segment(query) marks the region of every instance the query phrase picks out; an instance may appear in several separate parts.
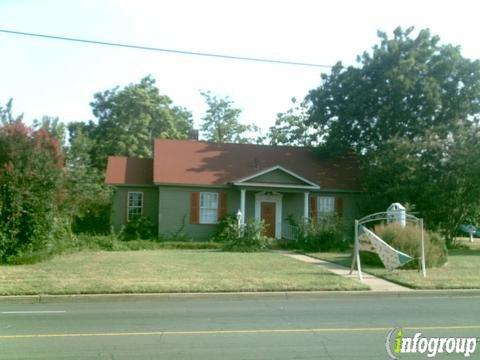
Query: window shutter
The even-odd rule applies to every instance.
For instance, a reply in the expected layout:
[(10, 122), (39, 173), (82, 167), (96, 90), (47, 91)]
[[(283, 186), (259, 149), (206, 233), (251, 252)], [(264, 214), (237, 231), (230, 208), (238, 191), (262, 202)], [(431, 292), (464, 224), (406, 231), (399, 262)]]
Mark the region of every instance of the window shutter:
[(343, 216), (343, 198), (339, 197), (336, 197), (335, 200), (335, 210), (336, 216), (341, 217)]
[(313, 195), (314, 196), (310, 196), (310, 217), (311, 219), (315, 219), (317, 216), (317, 196)]
[(191, 194), (190, 209), (190, 223), (193, 224), (198, 224), (199, 222), (199, 199), (200, 195), (199, 192), (192, 192)]
[(225, 216), (227, 215), (227, 193), (225, 192), (221, 192), (220, 194), (219, 192), (219, 197), (218, 216), (218, 220), (219, 220)]

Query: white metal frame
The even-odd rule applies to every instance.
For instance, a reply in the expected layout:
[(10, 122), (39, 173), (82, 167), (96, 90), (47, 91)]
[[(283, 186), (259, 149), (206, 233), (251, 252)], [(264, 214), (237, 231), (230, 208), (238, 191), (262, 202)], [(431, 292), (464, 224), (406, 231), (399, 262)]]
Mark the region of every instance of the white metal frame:
[[(361, 267), (360, 257), (359, 242), (358, 237), (359, 227), (372, 222), (377, 221), (386, 221), (391, 218), (392, 211), (388, 211), (384, 212), (380, 212), (371, 214), (364, 217), (358, 220), (355, 220), (355, 237), (354, 250), (350, 272), (351, 275), (355, 267), (357, 264), (358, 276), (360, 281), (363, 281), (363, 277)], [(406, 223), (411, 223), (415, 224), (420, 227), (421, 231), (421, 237), (420, 241), (421, 251), (421, 266), (422, 276), (426, 277), (425, 249), (424, 238), (424, 226), (422, 218), (418, 218), (411, 214), (405, 213), (405, 217)]]

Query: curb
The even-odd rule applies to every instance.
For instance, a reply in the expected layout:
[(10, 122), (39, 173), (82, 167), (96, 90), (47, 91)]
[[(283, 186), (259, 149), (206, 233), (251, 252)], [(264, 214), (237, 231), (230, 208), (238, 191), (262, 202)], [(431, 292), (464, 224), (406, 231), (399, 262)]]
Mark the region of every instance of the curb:
[(121, 294), (89, 294), (67, 295), (46, 295), (0, 296), (0, 304), (30, 304), (63, 303), (85, 303), (108, 302), (164, 301), (207, 300), (251, 300), (274, 299), (292, 300), (305, 298), (310, 299), (323, 299), (349, 297), (376, 297), (380, 296), (387, 297), (427, 297), (432, 296), (445, 297), (470, 296), (480, 296), (480, 289), (465, 289), (445, 290), (423, 290), (401, 291), (365, 291), (361, 290), (355, 291), (302, 291), (280, 292), (229, 292), (207, 293), (143, 293)]

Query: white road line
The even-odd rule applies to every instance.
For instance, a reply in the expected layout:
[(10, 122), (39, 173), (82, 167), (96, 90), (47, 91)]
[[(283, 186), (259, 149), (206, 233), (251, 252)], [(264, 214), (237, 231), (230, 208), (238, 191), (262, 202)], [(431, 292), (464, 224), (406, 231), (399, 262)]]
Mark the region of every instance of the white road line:
[(0, 312), (2, 314), (49, 314), (62, 313), (66, 313), (66, 311), (64, 310), (46, 310), (44, 311), (6, 311)]

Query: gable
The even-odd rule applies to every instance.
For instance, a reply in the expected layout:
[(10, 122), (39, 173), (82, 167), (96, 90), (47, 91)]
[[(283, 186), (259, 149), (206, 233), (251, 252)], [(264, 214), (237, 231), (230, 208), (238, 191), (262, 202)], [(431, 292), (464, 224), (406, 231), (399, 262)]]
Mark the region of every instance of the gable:
[(253, 174), (249, 176), (234, 182), (235, 185), (252, 186), (289, 187), (293, 188), (318, 189), (318, 185), (289, 170), (288, 170), (278, 165)]
[(249, 183), (282, 184), (291, 185), (310, 186), (311, 184), (304, 181), (280, 169), (275, 169), (266, 173), (255, 176), (243, 182), (244, 183)]

